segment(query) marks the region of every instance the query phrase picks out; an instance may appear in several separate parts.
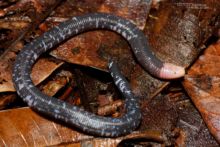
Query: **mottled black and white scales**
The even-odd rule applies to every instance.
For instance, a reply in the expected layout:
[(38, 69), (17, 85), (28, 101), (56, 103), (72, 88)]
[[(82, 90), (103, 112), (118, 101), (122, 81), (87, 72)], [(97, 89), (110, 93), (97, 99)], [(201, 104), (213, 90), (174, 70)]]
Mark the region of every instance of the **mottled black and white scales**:
[(17, 92), (24, 101), (28, 103), (29, 106), (37, 110), (55, 118), (66, 122), (90, 134), (101, 136), (107, 136), (114, 137), (127, 134), (131, 132), (139, 125), (141, 118), (141, 113), (138, 105), (138, 101), (132, 93), (128, 83), (117, 67), (114, 62), (110, 61), (109, 66), (109, 70), (113, 78), (116, 85), (125, 98), (125, 102), (126, 114), (120, 118), (111, 118), (98, 116), (71, 105), (58, 99), (47, 96), (39, 91), (33, 84), (30, 77), (30, 73), (32, 66), (40, 55), (65, 40), (73, 36), (86, 31), (97, 29), (106, 29), (111, 30), (120, 34), (128, 41), (137, 59), (143, 67), (152, 74), (157, 76), (159, 73), (159, 69), (164, 65), (161, 61), (157, 59), (149, 49), (144, 34), (133, 24), (129, 21), (113, 15), (101, 13), (94, 13), (76, 17), (64, 22), (45, 33), (26, 46), (22, 50), (17, 57), (14, 64), (13, 77), (14, 84)]

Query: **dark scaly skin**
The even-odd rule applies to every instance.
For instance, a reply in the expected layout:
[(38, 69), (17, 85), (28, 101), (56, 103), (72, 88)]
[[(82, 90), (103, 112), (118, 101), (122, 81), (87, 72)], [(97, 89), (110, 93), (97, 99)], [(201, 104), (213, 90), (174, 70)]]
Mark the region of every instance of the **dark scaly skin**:
[(160, 68), (163, 66), (163, 63), (153, 55), (149, 48), (144, 35), (136, 26), (129, 21), (113, 15), (101, 13), (93, 13), (95, 14), (90, 14), (73, 18), (55, 27), (38, 38), (26, 46), (24, 48), (19, 54), (16, 59), (13, 71), (13, 81), (17, 92), (24, 101), (28, 103), (29, 106), (37, 110), (55, 118), (61, 120), (82, 130), (90, 134), (109, 137), (115, 137), (127, 134), (131, 132), (139, 125), (141, 118), (141, 113), (139, 108), (137, 99), (133, 95), (128, 83), (122, 75), (116, 65), (111, 61), (109, 65), (109, 70), (117, 87), (125, 98), (125, 102), (126, 114), (119, 118), (101, 117), (85, 111), (75, 106), (74, 106), (55, 98), (47, 96), (42, 93), (34, 86), (30, 77), (30, 73), (32, 66), (40, 55), (65, 40), (73, 36), (86, 31), (98, 29), (106, 29), (111, 30), (120, 34), (128, 41), (136, 57), (143, 67), (152, 74), (158, 77)]

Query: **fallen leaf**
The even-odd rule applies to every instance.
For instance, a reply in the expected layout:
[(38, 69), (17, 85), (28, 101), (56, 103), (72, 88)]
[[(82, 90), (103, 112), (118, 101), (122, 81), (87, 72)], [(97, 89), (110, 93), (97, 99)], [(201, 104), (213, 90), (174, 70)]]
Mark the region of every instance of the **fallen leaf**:
[(39, 115), (35, 112), (30, 109), (31, 108), (27, 108), (23, 107), (25, 108), (14, 109), (2, 111), (0, 113), (0, 146), (46, 146), (57, 145), (63, 143), (74, 142), (78, 142), (84, 139), (94, 138), (91, 136), (84, 135), (72, 130), (72, 129), (65, 127), (53, 121), (50, 121)]
[(203, 55), (202, 54), (199, 58), (190, 69), (185, 77), (183, 84), (187, 92), (193, 101), (195, 105), (200, 112), (210, 131), (219, 143), (220, 143), (220, 69), (218, 68), (220, 65), (220, 43), (219, 43), (212, 45), (207, 48)]
[(133, 132), (133, 133), (123, 137), (113, 138), (95, 138), (92, 136), (85, 135), (70, 128), (64, 126), (40, 116), (29, 108), (25, 108), (14, 109), (2, 111), (0, 113), (0, 146), (58, 146), (64, 144), (81, 145), (81, 146), (85, 145), (87, 146), (91, 144), (98, 147), (100, 146), (107, 145), (117, 146), (121, 141), (129, 139), (149, 139), (158, 143), (165, 144), (167, 140), (166, 135), (158, 131), (153, 131), (151, 130), (139, 132)]
[(175, 105), (177, 109), (176, 110), (178, 113), (178, 120), (175, 129), (178, 129), (178, 137), (176, 141), (177, 145), (178, 146), (184, 145), (182, 146), (184, 147), (219, 147), (219, 145), (215, 139), (211, 134), (201, 116), (198, 110), (196, 109), (194, 104), (190, 101), (190, 97), (185, 93), (182, 93), (182, 94), (175, 104)]

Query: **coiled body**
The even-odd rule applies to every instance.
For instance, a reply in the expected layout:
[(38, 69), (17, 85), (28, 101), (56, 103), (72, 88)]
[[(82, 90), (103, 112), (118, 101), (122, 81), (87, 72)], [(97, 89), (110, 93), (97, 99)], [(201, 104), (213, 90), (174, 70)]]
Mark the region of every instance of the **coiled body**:
[(106, 136), (115, 137), (130, 133), (133, 130), (140, 124), (141, 114), (138, 104), (138, 100), (133, 95), (128, 83), (121, 74), (114, 62), (110, 61), (109, 70), (117, 86), (122, 94), (125, 98), (125, 102), (126, 114), (120, 118), (101, 117), (88, 112), (52, 97), (47, 96), (42, 93), (34, 86), (30, 77), (30, 74), (32, 66), (40, 55), (65, 40), (73, 36), (86, 31), (97, 29), (106, 29), (114, 31), (122, 35), (129, 43), (137, 59), (147, 71), (148, 71), (153, 75), (160, 77), (161, 71), (165, 64), (156, 58), (149, 49), (144, 35), (135, 25), (128, 21), (119, 17), (108, 14), (98, 13), (90, 14), (73, 18), (55, 27), (38, 38), (26, 46), (24, 48), (17, 57), (14, 65), (13, 74), (13, 81), (17, 92), (24, 101), (28, 103), (29, 106), (39, 111), (76, 127), (90, 134), (101, 136)]

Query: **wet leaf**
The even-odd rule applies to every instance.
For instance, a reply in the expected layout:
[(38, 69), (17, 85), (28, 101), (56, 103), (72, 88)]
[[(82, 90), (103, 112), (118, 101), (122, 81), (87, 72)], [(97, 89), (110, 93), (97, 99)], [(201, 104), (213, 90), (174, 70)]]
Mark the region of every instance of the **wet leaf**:
[(220, 142), (220, 83), (220, 71), (218, 67), (219, 67), (220, 63), (220, 43), (218, 43), (208, 47), (202, 56), (199, 57), (199, 58), (190, 69), (185, 77), (185, 79), (183, 83), (186, 90), (188, 94), (189, 94), (195, 105), (200, 112), (209, 129), (218, 142)]

